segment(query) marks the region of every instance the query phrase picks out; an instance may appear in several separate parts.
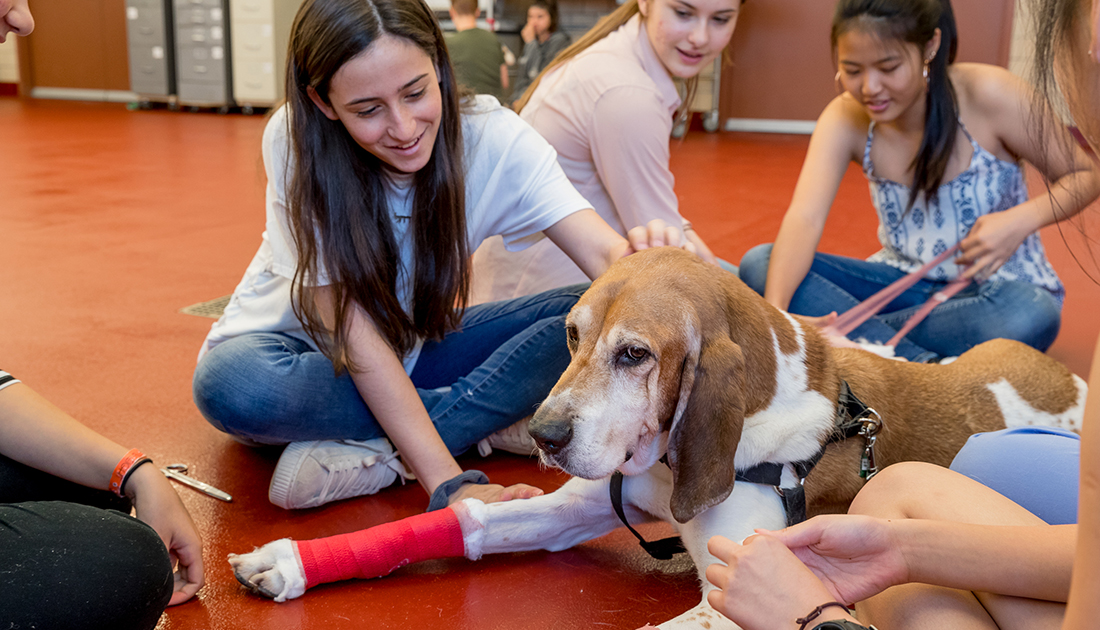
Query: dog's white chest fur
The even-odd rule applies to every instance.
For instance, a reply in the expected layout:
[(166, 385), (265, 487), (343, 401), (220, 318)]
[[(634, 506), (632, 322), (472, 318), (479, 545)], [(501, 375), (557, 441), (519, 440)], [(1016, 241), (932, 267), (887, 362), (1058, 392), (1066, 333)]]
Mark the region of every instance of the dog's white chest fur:
[(820, 449), (823, 437), (832, 430), (835, 404), (820, 393), (809, 388), (809, 378), (806, 360), (806, 342), (802, 324), (788, 314), (784, 314), (794, 327), (798, 348), (793, 354), (782, 354), (775, 331), (771, 333), (776, 359), (776, 392), (768, 407), (745, 418), (743, 433), (735, 457), (737, 468), (742, 471), (764, 461), (799, 461), (809, 458)]

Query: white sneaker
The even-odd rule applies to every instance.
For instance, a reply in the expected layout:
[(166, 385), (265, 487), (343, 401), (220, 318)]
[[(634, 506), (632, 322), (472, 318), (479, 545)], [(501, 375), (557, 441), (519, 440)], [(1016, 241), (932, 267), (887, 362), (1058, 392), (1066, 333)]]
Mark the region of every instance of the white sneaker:
[(516, 423), (489, 436), (478, 443), (478, 451), (481, 456), (486, 457), (491, 454), (494, 448), (521, 455), (531, 456), (537, 454), (538, 448), (528, 429), (530, 415)]
[(367, 441), (336, 440), (295, 442), (288, 445), (277, 463), (269, 489), (269, 500), (274, 504), (285, 509), (312, 508), (337, 500), (372, 494), (391, 484), (399, 477), (403, 480), (414, 478), (397, 459), (398, 455), (386, 438), (378, 438)]

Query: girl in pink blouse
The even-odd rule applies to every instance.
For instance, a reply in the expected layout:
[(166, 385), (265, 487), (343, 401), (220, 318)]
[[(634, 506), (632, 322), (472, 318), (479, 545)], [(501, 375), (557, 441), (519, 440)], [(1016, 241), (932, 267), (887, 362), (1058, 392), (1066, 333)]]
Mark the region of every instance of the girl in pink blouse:
[[(679, 213), (669, 162), (669, 138), (675, 119), (685, 116), (699, 75), (730, 43), (742, 0), (629, 0), (556, 58), (516, 103), (516, 111), (549, 141), (558, 153), (558, 161), (572, 183), (612, 227), (624, 234), (627, 226), (642, 225), (655, 218), (682, 227), (704, 260), (720, 263)], [(581, 270), (553, 244), (541, 242), (521, 252), (508, 251), (500, 238), (487, 240), (474, 254), (471, 304), (517, 297), (588, 280)], [(684, 94), (677, 86), (684, 82)]]

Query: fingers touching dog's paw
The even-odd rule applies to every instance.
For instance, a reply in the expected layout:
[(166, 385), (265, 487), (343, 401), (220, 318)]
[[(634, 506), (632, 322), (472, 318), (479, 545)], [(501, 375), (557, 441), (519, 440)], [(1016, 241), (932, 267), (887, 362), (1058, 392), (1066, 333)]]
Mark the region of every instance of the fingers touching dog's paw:
[(281, 539), (269, 543), (249, 553), (243, 554), (229, 554), (228, 559), (237, 580), (254, 592), (281, 602), (300, 597), (306, 590), (304, 571), (298, 558), (293, 541), (289, 539)]

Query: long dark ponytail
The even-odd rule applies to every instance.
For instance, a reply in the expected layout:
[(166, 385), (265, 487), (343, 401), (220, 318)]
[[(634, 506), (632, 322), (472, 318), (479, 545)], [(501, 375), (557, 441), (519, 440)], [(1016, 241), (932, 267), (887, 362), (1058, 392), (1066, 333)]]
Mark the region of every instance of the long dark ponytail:
[(862, 28), (875, 31), (883, 40), (903, 41), (917, 45), (922, 52), (939, 28), (941, 35), (940, 47), (928, 66), (928, 83), (924, 134), (919, 150), (911, 165), (914, 175), (908, 207), (912, 207), (921, 192), (928, 199), (934, 198), (943, 178), (955, 144), (958, 126), (958, 106), (956, 93), (948, 75), (948, 66), (955, 61), (958, 46), (957, 29), (950, 0), (840, 0), (836, 7), (831, 34), (832, 47), (835, 52), (839, 37), (853, 28)]
[[(305, 330), (338, 369), (355, 368), (347, 354), (348, 338), (345, 324), (353, 310), (361, 307), (399, 357), (410, 349), (418, 336), (437, 338), (458, 325), (468, 289), (468, 250), (465, 219), (464, 168), (458, 90), (441, 31), (430, 9), (420, 0), (307, 0), (300, 8), (292, 28), (287, 63), (287, 91), (289, 156), (294, 172), (287, 190), (288, 212), (298, 255), (292, 295), (294, 311)], [(415, 174), (409, 231), (414, 240), (414, 269), (410, 269), (412, 314), (406, 313), (397, 296), (399, 255), (387, 201), (385, 174), (382, 162), (358, 145), (339, 121), (329, 120), (312, 102), (307, 92), (310, 87), (327, 103), (332, 78), (341, 67), (386, 34), (414, 43), (434, 62), (440, 84), (442, 111), (438, 134), (428, 164)], [(327, 272), (333, 294), (335, 324), (329, 329), (304, 292), (323, 271)]]

